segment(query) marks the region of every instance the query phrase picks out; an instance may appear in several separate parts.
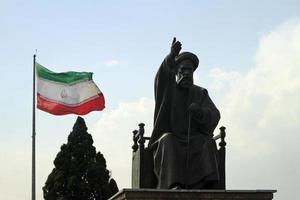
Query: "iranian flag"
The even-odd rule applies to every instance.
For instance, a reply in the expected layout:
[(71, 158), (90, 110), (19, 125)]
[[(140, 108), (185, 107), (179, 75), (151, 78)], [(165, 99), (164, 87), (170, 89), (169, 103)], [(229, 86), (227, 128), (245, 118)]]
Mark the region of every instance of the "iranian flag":
[(36, 62), (37, 86), (37, 107), (42, 110), (49, 113), (56, 115), (62, 115), (71, 114), (84, 115), (92, 111), (98, 111), (103, 110), (105, 106), (105, 102), (104, 97), (102, 93), (92, 79), (92, 72), (70, 72), (56, 73), (49, 70)]

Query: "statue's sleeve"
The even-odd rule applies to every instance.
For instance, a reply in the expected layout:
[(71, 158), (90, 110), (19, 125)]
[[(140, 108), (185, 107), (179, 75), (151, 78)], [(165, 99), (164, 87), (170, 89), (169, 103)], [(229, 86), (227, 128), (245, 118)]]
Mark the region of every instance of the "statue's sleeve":
[(160, 96), (162, 96), (158, 94), (168, 88), (167, 87), (175, 82), (175, 62), (170, 59), (169, 56), (167, 56), (162, 63), (161, 66), (160, 66), (155, 78), (155, 99), (156, 99)]
[(176, 83), (175, 74), (175, 65), (174, 61), (167, 56), (161, 64), (155, 77), (154, 84), (155, 105), (154, 116), (154, 121), (152, 134), (148, 145), (152, 144), (159, 138), (161, 134), (165, 132), (170, 131), (170, 120), (169, 115), (171, 107), (171, 103), (173, 88)]
[(220, 113), (211, 99), (208, 94), (208, 90), (204, 89), (202, 91), (202, 97), (199, 109), (195, 116), (194, 115), (194, 120), (202, 127), (206, 128), (210, 135), (214, 134), (213, 133), (213, 131), (216, 127), (220, 119)]
[(155, 112), (155, 118), (156, 118), (158, 110), (164, 99), (168, 93), (168, 91), (173, 84), (174, 86), (175, 80), (175, 62), (167, 56), (164, 60), (159, 68), (155, 78), (154, 86), (155, 98), (156, 105)]

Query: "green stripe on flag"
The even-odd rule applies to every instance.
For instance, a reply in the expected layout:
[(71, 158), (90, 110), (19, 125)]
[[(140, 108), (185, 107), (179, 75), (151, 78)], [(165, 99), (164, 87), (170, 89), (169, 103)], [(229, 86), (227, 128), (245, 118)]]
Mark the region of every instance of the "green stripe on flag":
[(74, 71), (58, 73), (53, 72), (39, 64), (40, 63), (36, 63), (36, 67), (37, 75), (38, 77), (52, 81), (70, 84), (93, 79), (92, 78), (92, 74), (94, 73), (88, 72), (72, 72)]

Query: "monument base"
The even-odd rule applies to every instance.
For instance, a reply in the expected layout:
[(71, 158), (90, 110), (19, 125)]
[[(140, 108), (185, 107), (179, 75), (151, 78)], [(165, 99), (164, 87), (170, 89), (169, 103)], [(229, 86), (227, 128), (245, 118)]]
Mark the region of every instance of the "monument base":
[(154, 200), (158, 199), (163, 200), (205, 200), (273, 200), (273, 194), (277, 190), (169, 190), (147, 189), (123, 189), (109, 199), (110, 200)]

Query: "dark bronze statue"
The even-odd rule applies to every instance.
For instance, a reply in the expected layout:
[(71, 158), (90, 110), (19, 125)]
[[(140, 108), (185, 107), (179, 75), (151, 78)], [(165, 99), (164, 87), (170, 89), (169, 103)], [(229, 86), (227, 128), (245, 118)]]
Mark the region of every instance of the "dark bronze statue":
[(197, 69), (199, 62), (197, 56), (189, 52), (181, 52), (181, 43), (174, 38), (172, 44), (170, 53), (164, 60), (159, 69), (155, 78), (155, 99), (154, 128), (148, 145), (152, 149), (154, 162), (154, 170), (157, 180), (157, 188), (162, 189), (178, 188), (195, 189), (210, 189), (219, 181), (219, 175), (217, 163), (217, 151), (215, 142), (212, 140), (213, 132), (217, 125), (220, 118), (220, 113), (210, 98), (206, 89), (193, 84), (193, 73)]

